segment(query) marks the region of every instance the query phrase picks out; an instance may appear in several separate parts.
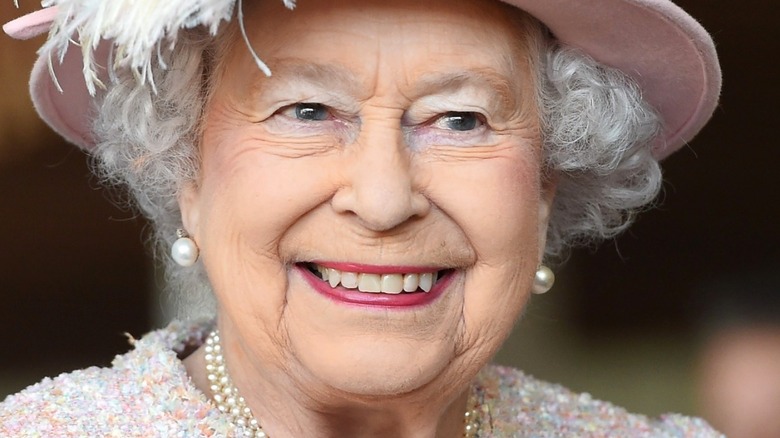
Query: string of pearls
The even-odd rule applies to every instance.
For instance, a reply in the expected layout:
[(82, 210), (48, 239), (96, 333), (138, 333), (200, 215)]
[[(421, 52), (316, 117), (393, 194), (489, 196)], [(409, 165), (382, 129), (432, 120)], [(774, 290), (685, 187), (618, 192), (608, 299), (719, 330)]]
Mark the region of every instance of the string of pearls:
[(479, 438), (480, 425), (479, 406), (474, 391), (470, 392), (468, 404), (469, 407), (464, 415), (464, 432), (463, 434), (464, 438)]
[(238, 392), (228, 375), (220, 342), (218, 331), (214, 329), (207, 338), (205, 345), (205, 356), (207, 376), (215, 405), (222, 413), (226, 414), (234, 425), (239, 426), (245, 431), (244, 436), (251, 438), (269, 438), (252, 414), (244, 399)]
[[(268, 438), (259, 423), (254, 417), (244, 398), (239, 394), (228, 374), (223, 354), (218, 331), (214, 330), (208, 336), (205, 343), (205, 356), (207, 376), (213, 400), (218, 410), (228, 416), (231, 422), (244, 430), (244, 437), (251, 438)], [(479, 436), (479, 404), (473, 390), (469, 396), (469, 408), (464, 415), (464, 438), (475, 438)]]

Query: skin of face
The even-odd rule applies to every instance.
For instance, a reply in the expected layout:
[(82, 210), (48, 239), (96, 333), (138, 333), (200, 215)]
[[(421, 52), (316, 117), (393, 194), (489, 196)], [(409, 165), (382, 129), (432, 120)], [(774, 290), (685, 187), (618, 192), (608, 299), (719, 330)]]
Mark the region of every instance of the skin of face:
[[(199, 246), (201, 258), (218, 300), (218, 323), (231, 376), (269, 436), (456, 436), (461, 433), (468, 384), (505, 340), (529, 296), (534, 273), (540, 261), (554, 186), (544, 180), (530, 55), (506, 5), (484, 1), (339, 0), (302, 2), (295, 11), (287, 11), (278, 0), (245, 5), (247, 33), (252, 46), (274, 73), (267, 78), (256, 67), (239, 33), (215, 72), (214, 87), (204, 114), (200, 176), (180, 197), (184, 225)], [(313, 289), (302, 263), (348, 263), (376, 267), (424, 267), (448, 271), (448, 282), (436, 299), (417, 306), (356, 305), (332, 299)], [(184, 361), (197, 386), (204, 386), (201, 350)]]

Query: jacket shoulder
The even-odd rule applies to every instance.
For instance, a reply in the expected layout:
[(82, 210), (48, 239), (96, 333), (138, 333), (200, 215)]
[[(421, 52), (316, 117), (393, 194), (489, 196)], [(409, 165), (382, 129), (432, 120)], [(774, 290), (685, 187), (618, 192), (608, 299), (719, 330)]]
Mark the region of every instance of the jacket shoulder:
[(55, 378), (48, 378), (6, 398), (0, 405), (0, 436), (225, 436), (228, 425), (204, 395), (191, 382), (175, 350), (170, 347), (179, 339), (169, 329), (150, 333), (138, 341), (130, 339), (135, 349), (114, 359), (111, 368), (94, 367), (63, 374)]
[(562, 436), (592, 437), (599, 436), (623, 436), (655, 438), (671, 437), (720, 438), (724, 436), (711, 428), (703, 419), (668, 413), (657, 418), (631, 413), (622, 408), (594, 398), (586, 393), (575, 393), (561, 386), (536, 379), (512, 368), (496, 366), (489, 366), (480, 373), (477, 380), (477, 394), (481, 402), (485, 428), (491, 432), (486, 436), (515, 436), (519, 437)]

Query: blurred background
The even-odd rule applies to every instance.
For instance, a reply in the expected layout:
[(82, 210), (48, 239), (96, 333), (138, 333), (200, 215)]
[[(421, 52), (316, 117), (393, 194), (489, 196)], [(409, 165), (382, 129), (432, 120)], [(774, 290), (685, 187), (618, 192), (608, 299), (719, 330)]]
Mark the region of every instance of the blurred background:
[[(626, 234), (599, 247), (576, 250), (564, 265), (556, 267), (558, 282), (550, 293), (534, 298), (497, 362), (516, 366), (534, 375), (621, 405), (632, 411), (652, 415), (671, 411), (702, 416), (733, 437), (780, 437), (780, 277), (780, 213), (776, 166), (780, 161), (780, 145), (774, 131), (780, 123), (774, 105), (780, 102), (778, 56), (780, 52), (779, 7), (771, 0), (716, 1), (679, 0), (679, 4), (699, 19), (715, 38), (725, 74), (722, 102), (709, 126), (688, 146), (664, 162), (666, 185), (658, 208), (644, 214)], [(165, 323), (166, 300), (154, 291), (159, 289), (149, 251), (144, 245), (146, 224), (130, 210), (115, 207), (116, 194), (102, 189), (89, 172), (87, 157), (52, 134), (36, 117), (27, 94), (28, 74), (41, 39), (16, 43), (2, 35), (0, 45), (0, 321), (0, 399), (46, 376), (92, 365), (109, 365), (113, 356), (129, 349), (124, 332), (137, 337)], [(37, 7), (37, 2), (22, 1), (20, 11), (5, 1), (0, 10), (3, 23)]]

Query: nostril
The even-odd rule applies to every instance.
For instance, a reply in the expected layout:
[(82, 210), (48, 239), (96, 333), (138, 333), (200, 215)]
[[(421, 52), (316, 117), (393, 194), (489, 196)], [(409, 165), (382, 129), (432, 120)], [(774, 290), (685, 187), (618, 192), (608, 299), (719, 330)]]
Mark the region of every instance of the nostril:
[(341, 214), (353, 214), (363, 227), (376, 232), (394, 229), (412, 219), (425, 216), (430, 210), (429, 200), (420, 194), (412, 192), (409, 188), (404, 189), (389, 187), (370, 189), (364, 187), (359, 190), (349, 186), (338, 191), (331, 200), (331, 204), (335, 211)]
[(372, 231), (387, 231), (397, 227), (411, 218), (425, 216), (430, 209), (429, 200), (420, 192), (416, 172), (412, 170), (408, 157), (399, 155), (400, 151), (391, 147), (385, 142), (370, 142), (366, 140), (367, 146), (359, 149), (356, 156), (342, 167), (342, 185), (334, 194), (330, 203), (337, 213), (351, 213), (359, 220), (362, 226)]

